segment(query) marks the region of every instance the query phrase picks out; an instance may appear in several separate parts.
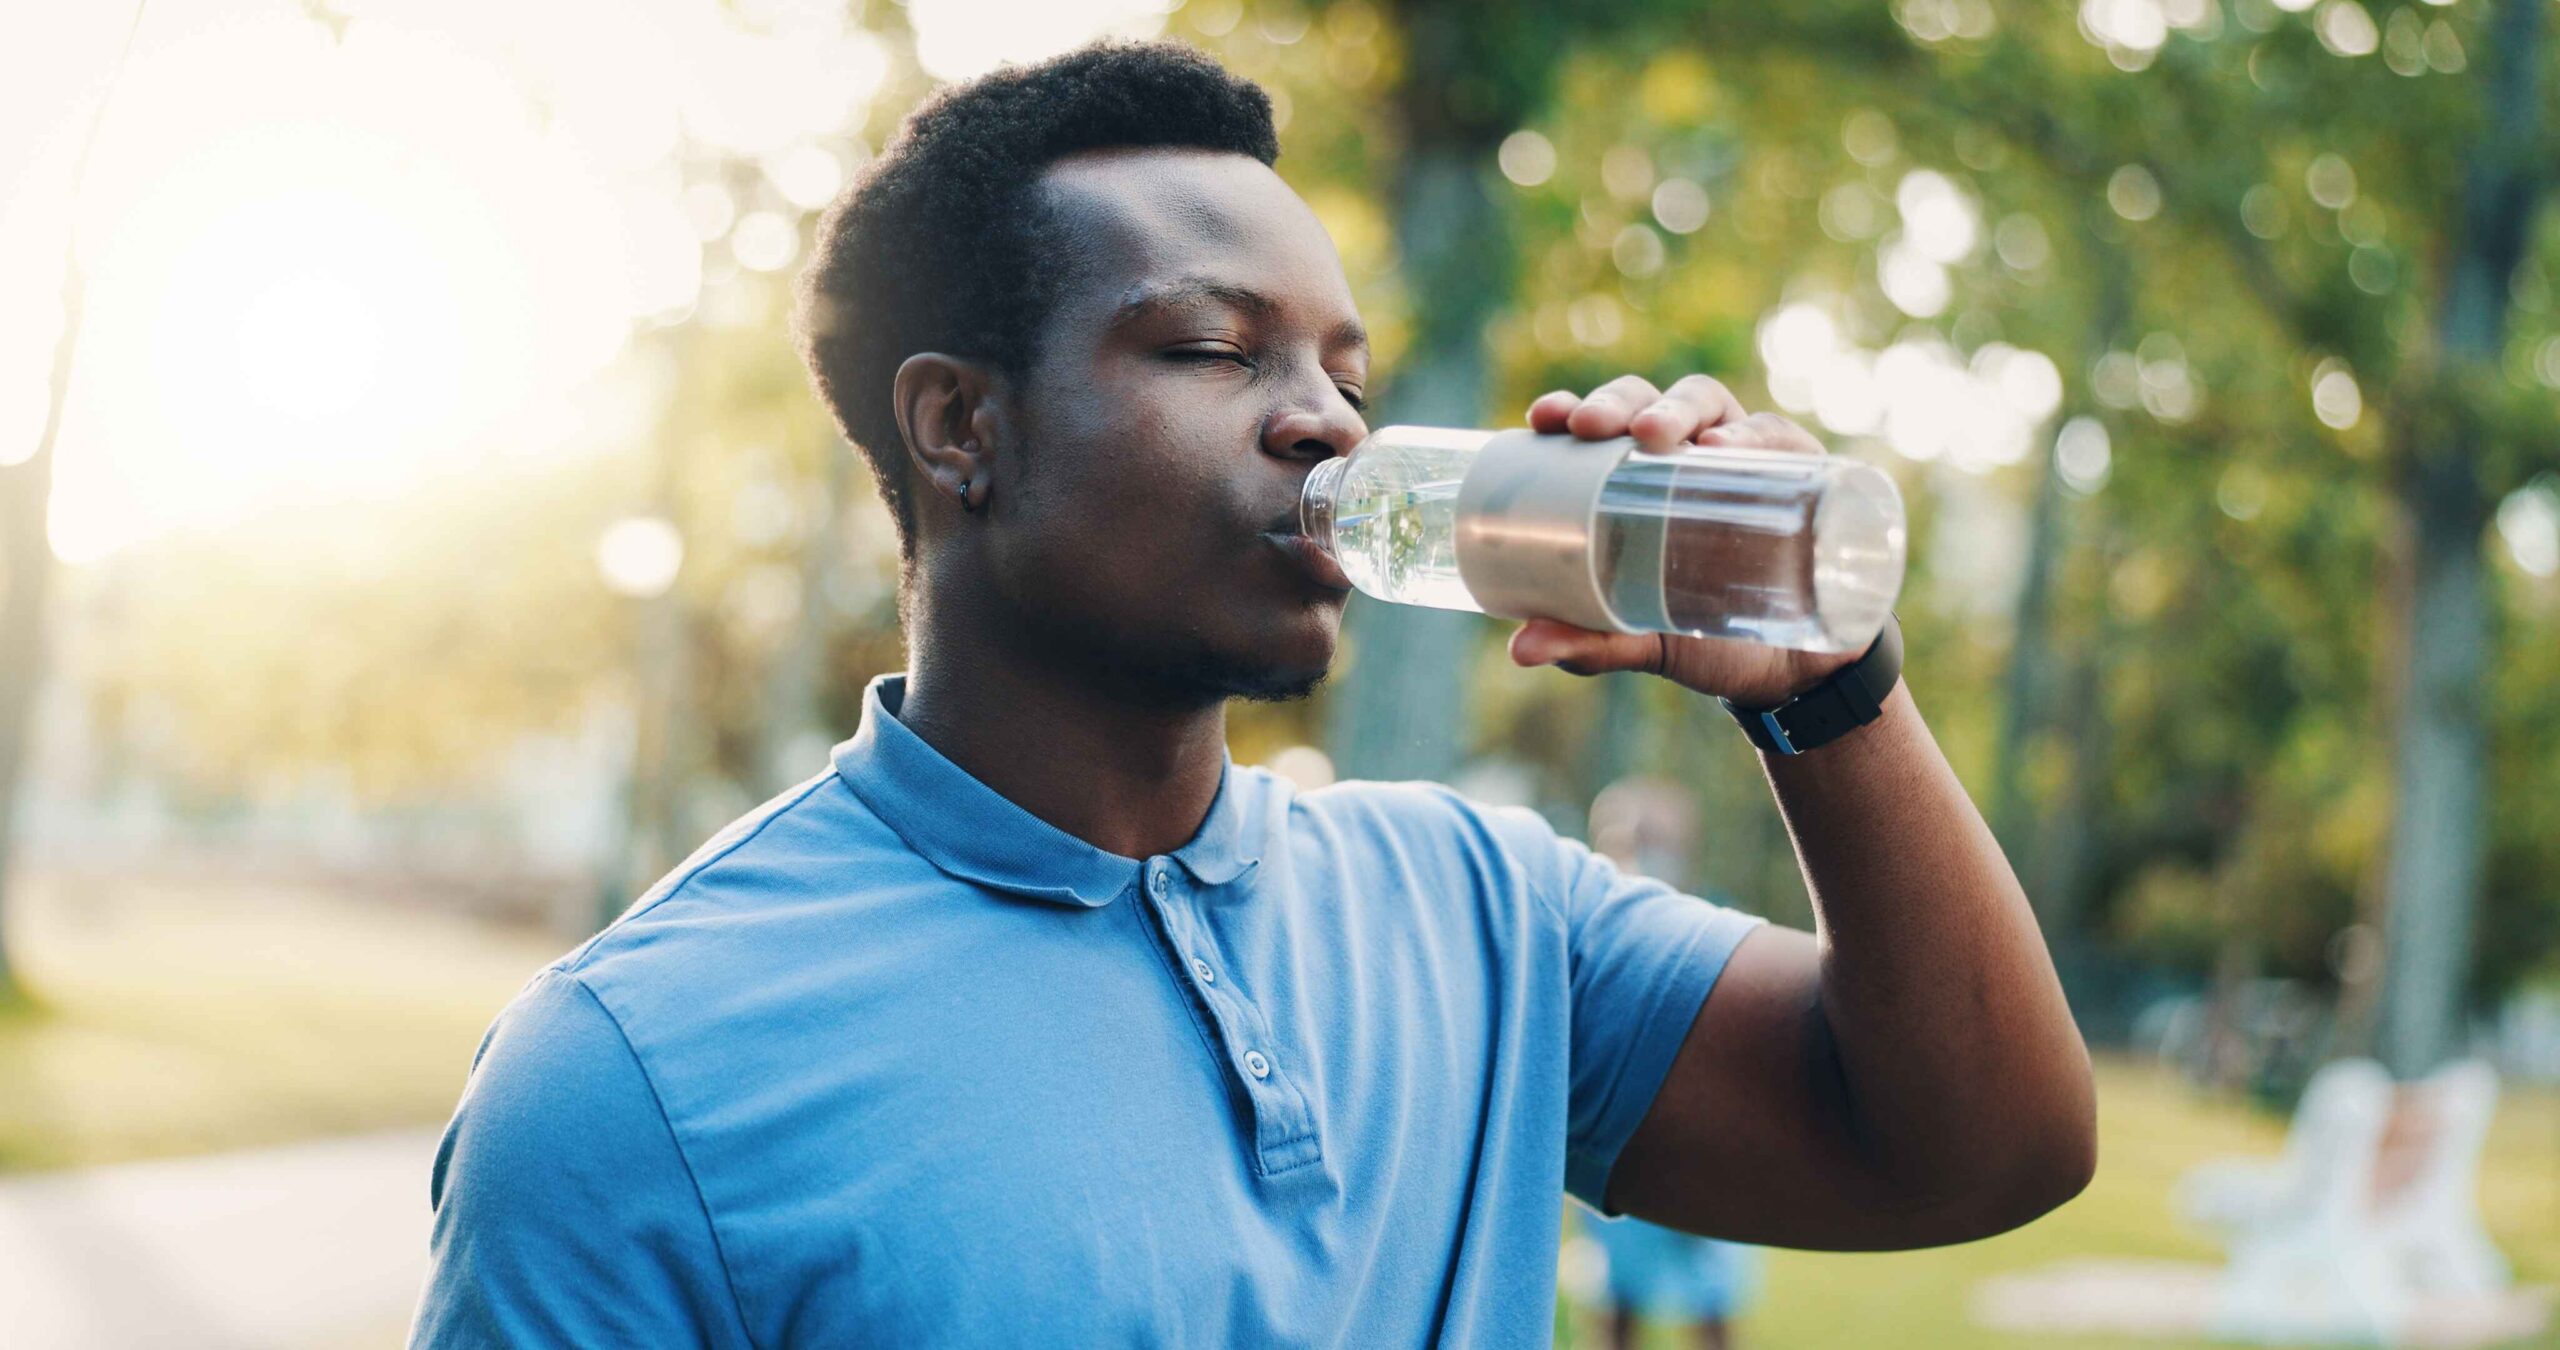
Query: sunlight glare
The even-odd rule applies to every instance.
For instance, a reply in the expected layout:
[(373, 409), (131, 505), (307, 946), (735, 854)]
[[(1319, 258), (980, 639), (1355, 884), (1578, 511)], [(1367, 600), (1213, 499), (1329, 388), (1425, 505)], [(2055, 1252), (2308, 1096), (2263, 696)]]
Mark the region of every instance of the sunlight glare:
[[(49, 532), (59, 557), (85, 563), (174, 526), (216, 526), (262, 504), (396, 493), (428, 475), (467, 472), (495, 455), (601, 446), (612, 429), (561, 416), (622, 355), (634, 326), (689, 314), (703, 284), (703, 244), (730, 229), (742, 202), (709, 221), (684, 165), (704, 151), (763, 159), (792, 210), (812, 210), (842, 186), (848, 125), (888, 72), (885, 49), (834, 6), (766, 3), (735, 11), (711, 0), (566, 0), (530, 9), (391, 0), (352, 5), (341, 37), (301, 14), (244, 0), (207, 0), (207, 8), (156, 15), (138, 44), (97, 151), (79, 218), (88, 307), (58, 454)], [(0, 128), (0, 164), (20, 178), (0, 200), (0, 234), (35, 259), (60, 256), (67, 144), (83, 122), (78, 80), (64, 79), (50, 119)], [(51, 276), (23, 263), (1, 280), (0, 352), (28, 355), (0, 420), (32, 432), (55, 322)], [(744, 244), (759, 266), (789, 265), (797, 226), (784, 215), (758, 219)]]
[(383, 331), (368, 300), (346, 279), (304, 273), (273, 284), (241, 310), (234, 348), (247, 392), (276, 413), (301, 423), (323, 422), (362, 407), (379, 379)]
[(906, 12), (915, 29), (917, 59), (927, 72), (944, 81), (958, 81), (994, 70), (1001, 64), (1032, 62), (1060, 53), (1100, 36), (1152, 37), (1162, 30), (1167, 0), (911, 0)]

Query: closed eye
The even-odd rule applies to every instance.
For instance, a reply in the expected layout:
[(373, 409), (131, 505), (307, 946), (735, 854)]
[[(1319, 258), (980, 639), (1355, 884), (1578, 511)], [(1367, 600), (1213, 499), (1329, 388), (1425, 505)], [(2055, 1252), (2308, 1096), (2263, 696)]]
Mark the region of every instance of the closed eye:
[[(1175, 361), (1224, 361), (1231, 366), (1240, 366), (1244, 369), (1255, 369), (1251, 361), (1247, 361), (1241, 351), (1215, 351), (1211, 348), (1188, 348), (1188, 351), (1167, 351), (1166, 358)], [(1337, 384), (1334, 388), (1341, 396), (1341, 402), (1349, 402), (1353, 412), (1368, 412), (1371, 401), (1359, 396), (1359, 389), (1348, 389)]]

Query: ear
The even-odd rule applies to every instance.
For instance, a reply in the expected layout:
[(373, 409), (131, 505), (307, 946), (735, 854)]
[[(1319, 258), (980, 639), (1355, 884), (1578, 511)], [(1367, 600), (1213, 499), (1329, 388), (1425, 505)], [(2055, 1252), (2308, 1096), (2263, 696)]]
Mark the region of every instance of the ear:
[(918, 499), (930, 497), (954, 509), (961, 506), (964, 483), (969, 508), (983, 509), (992, 490), (998, 420), (995, 401), (1002, 391), (1001, 377), (981, 361), (924, 351), (910, 356), (898, 367), (893, 386), (893, 406), (903, 435)]

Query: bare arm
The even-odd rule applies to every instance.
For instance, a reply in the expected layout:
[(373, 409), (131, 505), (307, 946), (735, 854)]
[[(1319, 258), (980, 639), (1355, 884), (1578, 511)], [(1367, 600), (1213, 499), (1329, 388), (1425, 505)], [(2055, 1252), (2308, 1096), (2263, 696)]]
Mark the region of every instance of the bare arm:
[(2088, 1061), (2026, 899), (2006, 861), (1927, 730), (1907, 688), (1897, 688), (1879, 721), (1811, 754), (1763, 759), (1813, 897), (1816, 933), (1764, 928), (1741, 946), (1696, 1020), (1652, 1107), (1621, 1156), (1609, 1184), (1612, 1206), (1681, 1228), (1791, 1246), (1868, 1250), (1965, 1241), (2021, 1225), (2080, 1192), (2095, 1165), (2095, 1102)]

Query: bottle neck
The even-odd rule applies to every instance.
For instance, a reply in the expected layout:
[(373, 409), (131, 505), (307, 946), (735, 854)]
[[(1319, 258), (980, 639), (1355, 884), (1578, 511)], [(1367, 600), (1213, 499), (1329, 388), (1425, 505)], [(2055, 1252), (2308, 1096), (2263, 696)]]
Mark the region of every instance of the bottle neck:
[(1302, 488), (1300, 507), (1301, 534), (1312, 544), (1330, 556), (1335, 556), (1334, 523), (1341, 487), (1349, 460), (1348, 456), (1338, 456), (1322, 461), (1311, 471)]

